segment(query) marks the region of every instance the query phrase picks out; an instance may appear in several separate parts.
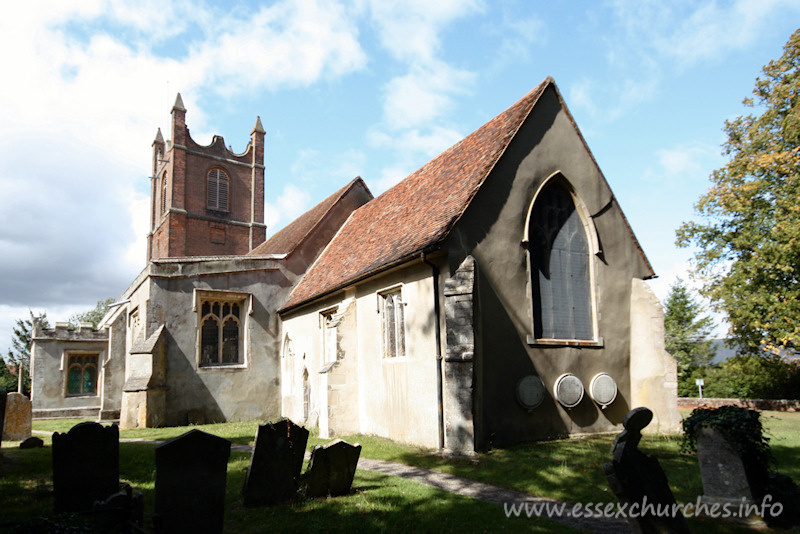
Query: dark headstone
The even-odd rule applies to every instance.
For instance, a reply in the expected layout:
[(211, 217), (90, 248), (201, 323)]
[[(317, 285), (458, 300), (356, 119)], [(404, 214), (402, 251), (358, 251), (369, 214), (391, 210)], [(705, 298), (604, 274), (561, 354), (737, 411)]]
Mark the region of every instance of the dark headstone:
[(309, 497), (318, 497), (330, 495), (334, 496), (349, 493), (351, 488), (361, 450), (361, 444), (352, 445), (342, 440), (336, 440), (321, 447), (315, 447), (312, 452), (309, 466), (303, 477), (305, 489), (305, 495)]
[(32, 436), (26, 439), (20, 443), (19, 448), (21, 449), (25, 449), (42, 448), (44, 444), (42, 439), (38, 437)]
[(223, 526), (227, 464), (231, 448), (231, 441), (195, 429), (155, 447), (156, 470), (155, 497), (153, 516), (154, 531), (163, 533), (194, 532), (214, 533), (222, 531)]
[(65, 512), (83, 512), (91, 509), (95, 501), (102, 501), (119, 490), (119, 436), (118, 427), (114, 424), (106, 427), (94, 422), (85, 422), (75, 426), (65, 434), (55, 433), (52, 438), (53, 477), (54, 491), (54, 508), (56, 513)]
[(5, 411), (6, 403), (6, 399), (7, 393), (3, 392), (0, 392), (0, 446), (2, 443), (2, 430), (4, 426)]
[(243, 501), (245, 506), (255, 506), (273, 504), (294, 498), (298, 490), (305, 450), (309, 434), (308, 430), (286, 419), (277, 422), (260, 425), (255, 438), (254, 448), (243, 491)]
[[(623, 422), (624, 430), (615, 439), (612, 449), (612, 461), (605, 464), (604, 469), (610, 486), (622, 505), (626, 503), (629, 509), (635, 503), (638, 517), (627, 517), (634, 533), (689, 533), (688, 527), (682, 514), (678, 512), (673, 516), (674, 506), (676, 502), (668, 484), (667, 479), (656, 457), (644, 453), (638, 450), (642, 430), (651, 422), (653, 414), (649, 409), (642, 407), (629, 411)], [(668, 513), (664, 514), (665, 507), (668, 507)], [(646, 505), (653, 505), (647, 509)]]

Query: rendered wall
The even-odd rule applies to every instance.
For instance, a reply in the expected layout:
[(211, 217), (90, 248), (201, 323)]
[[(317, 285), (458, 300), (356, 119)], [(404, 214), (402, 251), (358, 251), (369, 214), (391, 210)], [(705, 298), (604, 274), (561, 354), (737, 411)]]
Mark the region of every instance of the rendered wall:
[(631, 301), (631, 318), (632, 340), (631, 344), (630, 367), (632, 390), (631, 394), (633, 407), (646, 406), (653, 411), (653, 420), (646, 428), (646, 432), (675, 432), (681, 429), (681, 418), (677, 404), (677, 361), (664, 349), (664, 311), (660, 303), (647, 284), (643, 280), (633, 279), (632, 284)]
[[(479, 448), (577, 433), (586, 433), (617, 430), (624, 416), (632, 406), (629, 362), (631, 346), (630, 313), (631, 279), (648, 276), (649, 270), (604, 179), (567, 114), (562, 110), (555, 90), (548, 88), (448, 238), (449, 274), (454, 272), (468, 254), (476, 260), (476, 314), (475, 394), (476, 444)], [(560, 171), (571, 184), (590, 216), (587, 222), (596, 228), (601, 253), (592, 256), (597, 326), (602, 343), (592, 347), (544, 346), (532, 343), (532, 309), (526, 244), (523, 240), (528, 210), (536, 193), (548, 177)], [(588, 390), (578, 407), (568, 410), (554, 400), (553, 385), (562, 373), (574, 373)], [(518, 381), (526, 375), (538, 375), (548, 390), (544, 403), (530, 413), (517, 402), (515, 392)], [(603, 410), (589, 398), (588, 389), (592, 378), (599, 372), (609, 373), (616, 381), (619, 391), (615, 402)]]
[[(303, 421), (303, 370), (308, 370), (311, 404), (310, 410), (320, 418), (320, 408), (333, 408), (328, 426), (331, 435), (362, 432), (431, 448), (438, 446), (438, 408), (436, 392), (436, 352), (433, 307), (433, 286), (430, 266), (416, 262), (405, 268), (389, 273), (351, 289), (347, 294), (343, 292), (283, 317), (283, 333), (293, 342), (294, 364), (284, 363), (284, 369), (291, 370), (290, 384), (285, 384), (282, 414), (294, 420)], [(384, 358), (382, 353), (381, 318), (378, 308), (378, 292), (402, 284), (404, 307), (406, 357)], [(324, 367), (319, 312), (344, 304), (348, 306), (347, 314), (339, 326), (341, 361), (332, 372), (320, 373)], [(350, 427), (354, 423), (353, 412), (357, 413), (357, 427)]]
[[(103, 362), (108, 356), (108, 333), (104, 331), (69, 330), (64, 326), (58, 325), (54, 330), (42, 330), (38, 328), (34, 331), (33, 342), (31, 351), (32, 361), (31, 377), (32, 381), (31, 400), (33, 404), (34, 417), (65, 417), (70, 416), (95, 417), (99, 416), (104, 390), (104, 379)], [(67, 396), (67, 373), (68, 357), (64, 351), (82, 351), (99, 353), (98, 364), (97, 391), (95, 395)]]
[[(276, 417), (280, 412), (279, 325), (275, 307), (284, 300), (291, 283), (276, 261), (232, 257), (210, 261), (190, 260), (171, 261), (163, 260), (150, 263), (144, 280), (131, 294), (131, 312), (137, 309), (145, 329), (141, 336), (149, 337), (163, 324), (165, 328), (160, 340), (163, 345), (166, 373), (166, 389), (156, 404), (163, 407), (163, 416), (157, 417), (148, 411), (147, 418), (170, 426), (187, 424), (190, 412), (201, 414), (205, 422), (264, 419)], [(195, 289), (244, 293), (252, 294), (252, 314), (246, 317), (243, 329), (244, 362), (240, 365), (207, 367), (199, 366), (197, 357), (198, 315), (195, 306)], [(125, 414), (129, 421), (140, 420), (139, 414)], [(134, 367), (129, 365), (128, 380)], [(127, 355), (128, 360), (142, 355)]]

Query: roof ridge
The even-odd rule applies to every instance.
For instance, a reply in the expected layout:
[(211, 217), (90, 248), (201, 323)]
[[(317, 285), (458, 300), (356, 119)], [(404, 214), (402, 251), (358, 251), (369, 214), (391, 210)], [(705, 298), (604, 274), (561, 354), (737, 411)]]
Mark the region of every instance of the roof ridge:
[(497, 117), (518, 105), (519, 103), (527, 98), (532, 97), (532, 99), (527, 110), (524, 114), (518, 121), (513, 131), (508, 133), (506, 140), (502, 143), (502, 147), (497, 153), (492, 163), (488, 166), (484, 175), (477, 186), (473, 190), (464, 204), (460, 212), (454, 217), (446, 227), (439, 240), (440, 241), (447, 237), (471, 204), (478, 192), (483, 186), (487, 178), (492, 172), (506, 151), (524, 123), (525, 123), (547, 87), (551, 85), (555, 87), (555, 83), (553, 78), (548, 76), (533, 89), (499, 115)]
[(449, 234), (510, 144), (544, 92), (555, 81), (548, 77), (517, 101), (380, 195), (353, 212), (294, 288), (280, 311), (287, 311), (308, 301), (341, 288), (364, 276), (375, 274), (402, 258), (410, 257), (439, 243)]
[(358, 182), (361, 182), (369, 195), (374, 198), (371, 192), (364, 181), (360, 176), (357, 176), (346, 185), (327, 197), (322, 201), (308, 211), (321, 204), (334, 196), (337, 196), (331, 202), (326, 209), (309, 229), (296, 243), (294, 248), (287, 255), (294, 251), (321, 223), (322, 221), (339, 201), (351, 190), (353, 189)]
[(274, 239), (293, 225), (324, 204), (328, 204), (324, 211), (319, 215), (302, 235), (297, 239), (293, 240), (293, 244), (289, 250), (282, 252), (287, 256), (293, 253), (321, 223), (339, 201), (359, 183), (361, 183), (367, 193), (374, 198), (372, 194), (360, 176), (356, 176), (350, 182), (333, 193), (327, 196), (319, 202), (295, 218), (269, 238), (250, 251), (248, 255), (256, 254), (257, 250)]

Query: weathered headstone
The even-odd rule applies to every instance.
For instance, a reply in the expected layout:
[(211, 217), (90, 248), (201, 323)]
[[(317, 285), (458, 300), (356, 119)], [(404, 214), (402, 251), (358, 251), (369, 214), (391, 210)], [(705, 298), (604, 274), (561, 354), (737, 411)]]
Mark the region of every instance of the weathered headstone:
[(65, 512), (83, 512), (91, 509), (95, 501), (102, 501), (119, 491), (119, 436), (118, 427), (114, 424), (106, 427), (94, 422), (85, 422), (77, 425), (64, 434), (54, 433), (52, 439), (53, 479), (54, 491), (54, 508), (56, 513)]
[(4, 392), (0, 392), (0, 446), (2, 443), (2, 434), (3, 434), (2, 430), (4, 426), (5, 408), (6, 404), (6, 400), (7, 394)]
[(8, 393), (6, 398), (5, 415), (3, 426), (3, 439), (10, 441), (19, 441), (23, 440), (31, 435), (32, 425), (32, 403), (24, 394), (16, 393)]
[(312, 452), (309, 466), (302, 478), (305, 488), (305, 495), (309, 497), (319, 497), (329, 495), (335, 496), (349, 493), (356, 469), (361, 450), (361, 444), (352, 445), (340, 439), (320, 447), (315, 447)]
[(42, 448), (44, 445), (43, 441), (40, 437), (31, 436), (22, 441), (19, 446), (20, 449), (25, 449)]
[(742, 498), (749, 502), (753, 501), (753, 493), (750, 487), (744, 465), (738, 453), (731, 443), (718, 431), (709, 427), (700, 427), (696, 433), (697, 451), (704, 491), (703, 499), (707, 501), (724, 503), (729, 502), (737, 505), (742, 503)]
[(627, 517), (634, 533), (689, 533), (688, 527), (682, 514), (678, 511), (674, 514), (676, 501), (668, 485), (667, 479), (656, 457), (644, 453), (638, 450), (642, 430), (649, 424), (653, 416), (652, 411), (644, 407), (632, 409), (623, 420), (624, 430), (615, 439), (612, 449), (612, 461), (605, 464), (604, 468), (610, 487), (622, 504), (627, 504), (629, 510), (635, 503), (638, 517)]
[(294, 498), (296, 495), (300, 479), (304, 454), (309, 434), (308, 430), (286, 419), (272, 423), (260, 425), (255, 438), (254, 448), (243, 491), (243, 501), (245, 506), (255, 506), (273, 504)]
[(156, 471), (153, 523), (155, 532), (167, 533), (190, 532), (214, 533), (222, 531), (223, 526), (227, 464), (231, 448), (231, 441), (195, 429), (155, 447)]

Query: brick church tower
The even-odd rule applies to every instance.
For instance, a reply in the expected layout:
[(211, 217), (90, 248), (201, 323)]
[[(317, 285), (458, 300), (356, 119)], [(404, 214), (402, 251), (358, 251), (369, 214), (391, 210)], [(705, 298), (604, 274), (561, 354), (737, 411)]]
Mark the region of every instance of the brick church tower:
[(172, 140), (165, 143), (160, 128), (153, 144), (153, 174), (151, 178), (151, 225), (148, 237), (148, 261), (158, 258), (198, 256), (237, 255), (246, 254), (265, 240), (266, 228), (264, 221), (264, 130), (258, 117), (251, 133), (251, 140), (243, 154), (235, 154), (227, 148), (221, 136), (215, 136), (209, 146), (198, 145), (191, 138), (185, 120), (186, 111), (179, 93), (172, 109)]

